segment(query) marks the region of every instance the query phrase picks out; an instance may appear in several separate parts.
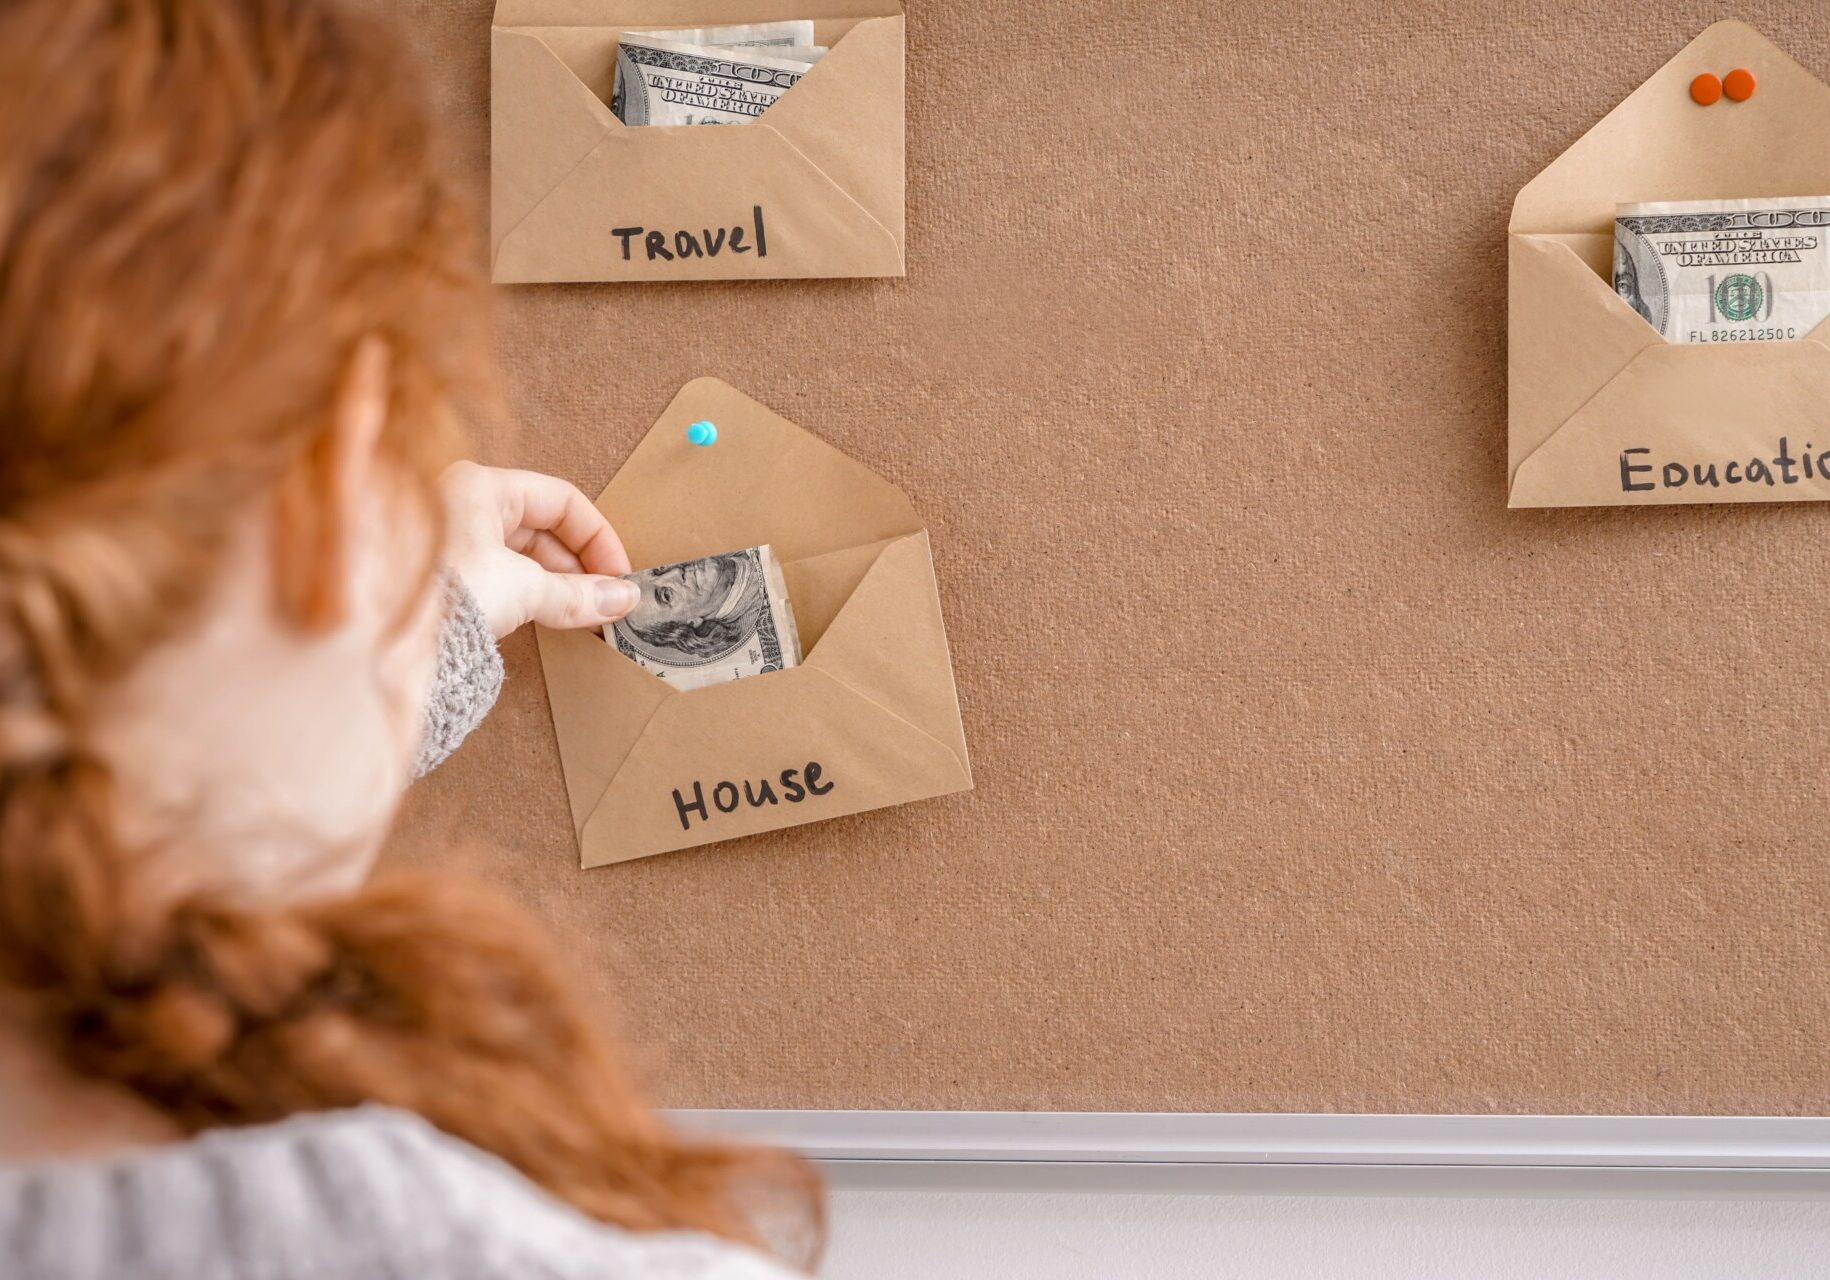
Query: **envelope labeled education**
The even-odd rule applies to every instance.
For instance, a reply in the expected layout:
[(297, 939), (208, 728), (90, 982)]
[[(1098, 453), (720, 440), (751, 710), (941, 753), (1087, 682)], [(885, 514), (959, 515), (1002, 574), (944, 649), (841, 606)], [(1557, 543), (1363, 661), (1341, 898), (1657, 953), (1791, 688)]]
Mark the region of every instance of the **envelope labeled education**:
[[(1830, 194), (1830, 90), (1745, 23), (1713, 24), (1520, 191), (1509, 226), (1509, 506), (1516, 507), (1789, 501), (1830, 499), (1830, 321), (1793, 341), (1670, 344), (1611, 288), (1614, 220), (1619, 203)], [(1700, 107), (1689, 96), (1689, 82), (1703, 71), (1721, 75), (1739, 67), (1751, 70), (1759, 87), (1751, 100)]]
[[(798, 667), (690, 690), (675, 689), (641, 669), (592, 631), (538, 631), (538, 641), (583, 866), (592, 867), (968, 789), (972, 784), (927, 535), (906, 496), (868, 469), (715, 379), (698, 379), (683, 389), (598, 499), (638, 567), (667, 564), (769, 542), (780, 559), (805, 655)], [(716, 424), (717, 441), (705, 449), (688, 443), (685, 428), (701, 419)]]
[[(904, 275), (904, 16), (894, 0), (498, 0), (492, 34), (492, 278), (497, 282), (636, 281)], [(609, 110), (620, 31), (725, 25), (812, 16), (817, 41), (830, 50), (799, 82), (750, 124), (625, 127)]]

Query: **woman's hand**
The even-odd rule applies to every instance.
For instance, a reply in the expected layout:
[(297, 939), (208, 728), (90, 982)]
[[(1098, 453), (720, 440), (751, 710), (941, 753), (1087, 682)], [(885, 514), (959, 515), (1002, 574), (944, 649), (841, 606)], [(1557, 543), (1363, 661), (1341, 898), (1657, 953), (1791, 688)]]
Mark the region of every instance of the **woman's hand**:
[(630, 573), (630, 561), (611, 525), (577, 488), (562, 480), (530, 471), (497, 469), (459, 461), (440, 478), (447, 517), (446, 562), (473, 595), (497, 639), (530, 621), (555, 629), (597, 627), (625, 616), (639, 600), (639, 588), (618, 576)]

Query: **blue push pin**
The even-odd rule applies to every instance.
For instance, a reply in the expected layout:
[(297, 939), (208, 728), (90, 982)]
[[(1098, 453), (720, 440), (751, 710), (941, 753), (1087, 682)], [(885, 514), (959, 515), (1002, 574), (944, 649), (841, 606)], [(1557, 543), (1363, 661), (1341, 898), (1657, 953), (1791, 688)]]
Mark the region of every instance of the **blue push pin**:
[(704, 447), (712, 445), (717, 440), (717, 430), (714, 424), (706, 419), (692, 423), (687, 429), (686, 438), (692, 445)]

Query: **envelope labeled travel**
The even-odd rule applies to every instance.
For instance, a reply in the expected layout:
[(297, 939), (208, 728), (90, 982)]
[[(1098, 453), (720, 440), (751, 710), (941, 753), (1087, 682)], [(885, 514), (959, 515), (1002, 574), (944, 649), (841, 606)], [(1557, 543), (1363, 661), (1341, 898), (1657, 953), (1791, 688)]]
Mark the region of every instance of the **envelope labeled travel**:
[[(692, 690), (675, 689), (640, 668), (594, 632), (538, 630), (538, 642), (583, 866), (592, 867), (969, 789), (972, 782), (926, 531), (904, 494), (868, 469), (719, 381), (707, 377), (685, 386), (596, 502), (616, 527), (636, 567), (673, 563), (769, 542), (781, 563), (805, 655), (800, 666)], [(716, 424), (717, 442), (708, 448), (687, 443), (686, 428), (700, 419)]]
[[(1611, 287), (1614, 220), (1618, 203), (1830, 194), (1830, 89), (1745, 23), (1713, 24), (1520, 191), (1509, 224), (1509, 506), (1524, 507), (1823, 500), (1830, 491), (1830, 321), (1797, 340), (1718, 344), (1670, 344)], [(1703, 71), (1724, 75), (1737, 67), (1751, 70), (1759, 86), (1751, 100), (1700, 107), (1689, 96), (1689, 83)]]
[[(897, 0), (498, 0), (492, 33), (491, 274), (496, 283), (904, 276), (904, 18)], [(622, 30), (710, 26), (813, 17), (816, 40), (830, 49), (796, 85), (750, 124), (625, 127), (610, 111), (618, 37)]]

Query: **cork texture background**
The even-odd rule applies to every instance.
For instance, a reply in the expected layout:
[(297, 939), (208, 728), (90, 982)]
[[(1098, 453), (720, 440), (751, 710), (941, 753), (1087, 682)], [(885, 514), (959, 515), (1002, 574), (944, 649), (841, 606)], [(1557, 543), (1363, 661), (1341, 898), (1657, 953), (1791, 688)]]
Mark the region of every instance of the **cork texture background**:
[[(1786, 1113), (1830, 1111), (1830, 890), (1824, 834), (1830, 827), (1830, 512), (1821, 505), (1512, 512), (1505, 508), (1505, 225), (1515, 191), (1713, 19), (1744, 17), (1819, 75), (1830, 74), (1830, 22), (1817, 4), (1370, 3), (1366, 0), (999, 5), (911, 0), (906, 281), (499, 288), (502, 359), (518, 427), (478, 442), (483, 460), (555, 471), (595, 495), (681, 384), (720, 376), (879, 470), (911, 495), (932, 533), (977, 791), (591, 872), (579, 871), (532, 635), (506, 642), (509, 682), (495, 715), (411, 800), (392, 861), (487, 874), (559, 931), (585, 982), (617, 1002), (660, 1101), (673, 1106)], [(414, 0), (389, 7), (414, 33), (481, 207), (487, 185), (488, 0)]]

